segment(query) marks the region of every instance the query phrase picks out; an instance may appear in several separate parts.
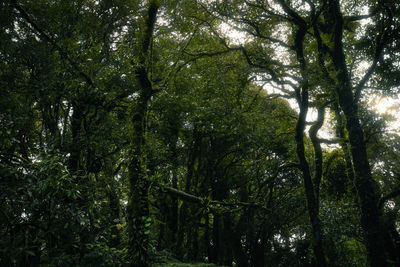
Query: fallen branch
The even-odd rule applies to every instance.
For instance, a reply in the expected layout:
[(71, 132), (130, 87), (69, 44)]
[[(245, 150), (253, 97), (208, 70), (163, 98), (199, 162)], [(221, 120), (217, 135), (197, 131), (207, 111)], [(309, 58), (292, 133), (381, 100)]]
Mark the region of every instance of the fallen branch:
[(193, 203), (197, 203), (201, 205), (211, 205), (209, 204), (231, 207), (235, 207), (242, 206), (240, 207), (258, 208), (266, 210), (269, 210), (261, 205), (256, 203), (238, 202), (226, 202), (214, 200), (212, 200), (205, 198), (199, 197), (174, 188), (170, 187), (161, 186), (162, 191), (167, 193), (170, 194), (180, 197), (180, 198)]

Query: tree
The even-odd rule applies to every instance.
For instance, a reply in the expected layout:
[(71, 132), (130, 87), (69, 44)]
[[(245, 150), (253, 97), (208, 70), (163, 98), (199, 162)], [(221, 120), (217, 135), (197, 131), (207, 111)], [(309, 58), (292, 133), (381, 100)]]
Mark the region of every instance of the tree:
[[(376, 6), (370, 5), (370, 15), (351, 15), (348, 2), (326, 1), (319, 3), (306, 0), (307, 10), (296, 2), (289, 4), (285, 1), (269, 1), (264, 3), (248, 1), (240, 6), (217, 2), (218, 13), (236, 28), (247, 32), (257, 42), (262, 42), (264, 47), (257, 48), (265, 54), (255, 54), (250, 50), (243, 48), (250, 64), (259, 68), (261, 72), (267, 72), (266, 78), (278, 85), (287, 85), (293, 87), (299, 104), (300, 112), (297, 131), (298, 154), (307, 192), (309, 209), (312, 225), (316, 224), (318, 211), (313, 207), (318, 205), (314, 198), (309, 170), (302, 152), (302, 139), (310, 94), (316, 101), (320, 93), (325, 94), (326, 102), (337, 101), (345, 117), (355, 175), (355, 183), (362, 213), (361, 224), (364, 230), (366, 247), (369, 254), (369, 261), (374, 267), (388, 259), (396, 261), (393, 245), (381, 221), (382, 213), (377, 205), (379, 198), (379, 192), (371, 174), (358, 113), (358, 103), (361, 92), (381, 62), (385, 47), (389, 47), (395, 37), (394, 29), (398, 28), (394, 19), (398, 12), (396, 5), (380, 3)], [(351, 44), (365, 44), (364, 38), (356, 38), (353, 32), (363, 28), (356, 22), (369, 17), (376, 17), (375, 22), (369, 24), (368, 30), (378, 32), (377, 39), (363, 48), (368, 51), (362, 57), (359, 53), (357, 60), (365, 60), (370, 58), (372, 50), (372, 62), (363, 77), (349, 75), (348, 69), (352, 63), (351, 56), (355, 54)], [(325, 264), (318, 236), (318, 226), (314, 230), (315, 254), (319, 266)], [(279, 61), (276, 56), (276, 47), (280, 47), (288, 55)], [(281, 27), (288, 32), (292, 32), (291, 38), (287, 33), (274, 34), (272, 29), (276, 29)], [(314, 142), (317, 166), (322, 158), (318, 154), (318, 145)], [(351, 9), (357, 11), (359, 7), (368, 6), (370, 3), (361, 3)], [(308, 65), (314, 66), (316, 71), (312, 70)], [(315, 74), (320, 75), (323, 79), (318, 78)], [(306, 57), (304, 51), (309, 52)]]
[[(108, 1), (22, 1), (10, 0), (0, 4), (0, 183), (0, 265), (147, 266), (199, 261), (228, 266), (341, 266), (397, 264), (400, 238), (396, 226), (399, 222), (398, 209), (398, 135), (387, 130), (390, 117), (372, 111), (371, 93), (390, 98), (398, 88), (398, 61), (389, 55), (398, 53), (399, 7), (397, 3), (361, 1), (283, 1)], [(336, 137), (321, 137), (328, 131)], [(240, 34), (245, 38), (234, 38), (232, 33)]]

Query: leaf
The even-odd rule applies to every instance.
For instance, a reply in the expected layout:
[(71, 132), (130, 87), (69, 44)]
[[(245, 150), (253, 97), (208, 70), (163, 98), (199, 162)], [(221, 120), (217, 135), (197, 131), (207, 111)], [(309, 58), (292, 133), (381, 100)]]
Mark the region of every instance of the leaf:
[(25, 250), (25, 253), (32, 256), (35, 256), (35, 253), (33, 251), (29, 250)]

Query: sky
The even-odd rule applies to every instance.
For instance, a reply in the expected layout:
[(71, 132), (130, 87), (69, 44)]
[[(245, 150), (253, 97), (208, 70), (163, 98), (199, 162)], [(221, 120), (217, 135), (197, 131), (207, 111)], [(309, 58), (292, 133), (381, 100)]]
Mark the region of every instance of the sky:
[[(391, 116), (392, 120), (387, 123), (387, 128), (384, 130), (388, 133), (394, 133), (400, 136), (400, 116), (398, 116), (400, 108), (400, 99), (395, 97), (382, 96), (377, 94), (368, 94), (368, 101), (367, 105), (381, 117), (385, 116), (386, 117)], [(229, 40), (230, 45), (238, 45), (243, 44), (250, 38), (248, 34), (235, 29), (226, 23), (221, 23), (220, 30)], [(323, 128), (319, 132), (319, 137), (324, 138), (334, 138), (333, 133), (330, 132), (327, 121), (327, 115), (325, 121)], [(317, 117), (317, 113), (316, 109), (310, 108), (308, 112), (307, 119), (308, 123), (309, 122), (315, 121)], [(358, 72), (362, 75), (368, 69), (369, 63), (359, 64), (359, 68)], [(288, 101), (291, 106), (294, 110), (298, 110), (298, 105), (295, 99), (289, 99)], [(269, 94), (274, 93), (279, 93), (270, 86), (265, 84), (264, 88)]]

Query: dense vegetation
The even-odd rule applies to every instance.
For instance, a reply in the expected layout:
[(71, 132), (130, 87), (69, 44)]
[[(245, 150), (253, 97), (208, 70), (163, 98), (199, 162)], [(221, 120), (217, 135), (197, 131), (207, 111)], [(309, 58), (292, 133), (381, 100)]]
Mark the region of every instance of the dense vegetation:
[(0, 2), (0, 266), (369, 266), (400, 266), (400, 135), (394, 125), (399, 122), (389, 113), (377, 113), (372, 101), (380, 96), (391, 100), (399, 93), (400, 75), (400, 5), (397, 1), (343, 0), (188, 1), (84, 0), (65, 1), (49, 0), (5, 0)]

